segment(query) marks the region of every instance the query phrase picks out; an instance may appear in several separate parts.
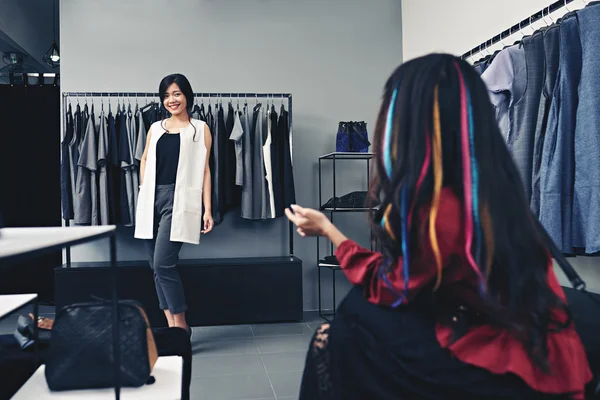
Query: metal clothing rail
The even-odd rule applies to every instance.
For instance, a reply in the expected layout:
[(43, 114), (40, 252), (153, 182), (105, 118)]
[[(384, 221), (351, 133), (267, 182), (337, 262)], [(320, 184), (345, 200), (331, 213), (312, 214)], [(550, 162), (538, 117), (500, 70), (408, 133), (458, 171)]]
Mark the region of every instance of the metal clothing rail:
[[(270, 99), (274, 100), (281, 99), (287, 99), (288, 122), (289, 126), (290, 145), (293, 149), (292, 118), (292, 93), (236, 93), (214, 92), (202, 92), (193, 94), (195, 98), (227, 98), (232, 100), (241, 99)], [(67, 107), (68, 98), (101, 98), (105, 97), (110, 98), (133, 98), (142, 99), (158, 98), (160, 93), (152, 92), (63, 92), (63, 106), (62, 110), (63, 126), (65, 126), (64, 119), (64, 114)], [(289, 247), (289, 254), (291, 258), (294, 254), (294, 242), (293, 225), (290, 221), (288, 225)], [(70, 248), (67, 248), (66, 255), (67, 266), (71, 265), (71, 257)], [(65, 225), (69, 227), (69, 220), (64, 219)]]
[[(127, 97), (132, 98), (139, 97), (143, 98), (152, 97), (158, 97), (160, 93), (152, 92), (64, 92), (62, 97)], [(194, 93), (194, 97), (200, 97), (205, 98), (212, 97), (235, 98), (272, 98), (276, 99), (281, 98), (290, 98), (293, 96), (289, 93), (229, 93), (213, 92), (209, 93), (200, 92)]]
[(560, 0), (551, 4), (547, 7), (539, 11), (527, 18), (523, 20), (497, 35), (475, 47), (462, 55), (461, 58), (465, 60), (472, 56), (476, 55), (496, 44), (518, 32), (521, 32), (524, 28), (529, 27), (534, 23), (547, 17), (552, 13), (562, 8), (575, 1), (576, 0)]

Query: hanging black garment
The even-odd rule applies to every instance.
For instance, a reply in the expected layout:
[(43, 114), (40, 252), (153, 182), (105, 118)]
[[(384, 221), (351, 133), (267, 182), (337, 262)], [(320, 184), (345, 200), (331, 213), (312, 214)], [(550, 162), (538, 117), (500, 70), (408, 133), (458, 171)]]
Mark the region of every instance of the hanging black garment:
[(212, 135), (212, 143), (210, 160), (212, 192), (211, 196), (213, 220), (216, 226), (221, 223), (223, 218), (221, 211), (222, 194), (222, 190), (220, 186), (221, 179), (220, 178), (221, 171), (220, 166), (220, 157), (222, 156), (220, 148), (219, 135), (220, 136), (218, 119), (219, 115), (219, 109), (218, 104), (215, 106), (216, 118), (213, 116), (210, 104), (207, 119), (208, 119), (207, 124), (209, 125)]
[(283, 147), (281, 143), (283, 140), (278, 124), (278, 115), (273, 105), (270, 112), (271, 123), (271, 152), (272, 178), (272, 182), (275, 210), (275, 218), (280, 217), (284, 215), (283, 198), (282, 164), (283, 156), (281, 151)]
[(204, 103), (202, 103), (199, 110), (199, 119), (205, 122), (207, 122), (207, 117), (204, 106)]
[(288, 112), (282, 107), (279, 118), (278, 125), (279, 135), (281, 138), (282, 169), (281, 167), (283, 182), (283, 207), (288, 208), (291, 204), (295, 204), (296, 201), (294, 180), (290, 145), (291, 141), (288, 118)]
[(127, 190), (127, 180), (126, 176), (129, 172), (122, 165), (130, 165), (131, 161), (129, 155), (129, 148), (127, 128), (127, 114), (125, 110), (121, 113), (120, 109), (117, 114), (117, 127), (119, 140), (118, 153), (119, 173), (121, 177), (119, 187), (119, 206), (121, 219), (119, 222), (124, 225), (129, 226), (132, 224), (131, 216), (129, 210)]
[(112, 112), (109, 111), (108, 120), (109, 147), (108, 160), (109, 164), (107, 169), (109, 198), (109, 220), (111, 224), (118, 224), (122, 220), (121, 215), (120, 202), (121, 180), (121, 173), (118, 149), (119, 147), (119, 140), (116, 122)]
[(217, 116), (218, 130), (219, 134), (217, 138), (218, 144), (218, 180), (219, 200), (218, 205), (221, 216), (221, 221), (222, 221), (227, 210), (227, 170), (228, 146), (230, 141), (228, 140), (229, 136), (227, 132), (224, 112), (222, 104), (220, 104)]
[(142, 114), (145, 127), (147, 133), (149, 130), (151, 125), (158, 120), (158, 112), (157, 114), (158, 107), (157, 103), (152, 102), (141, 109)]
[(226, 134), (224, 138), (226, 142), (225, 173), (225, 209), (230, 210), (241, 205), (241, 191), (240, 187), (236, 185), (236, 159), (235, 142), (230, 139), (233, 130), (235, 111), (231, 102), (229, 103), (226, 123), (225, 124), (225, 130)]
[(88, 105), (86, 104), (85, 103), (84, 108), (82, 114), (81, 113), (82, 119), (82, 124), (80, 125), (79, 140), (81, 142), (85, 136), (85, 133), (87, 126), (89, 115)]
[(76, 194), (76, 185), (78, 173), (79, 151), (79, 147), (81, 139), (81, 133), (83, 121), (82, 111), (80, 106), (78, 103), (73, 119), (73, 137), (69, 144), (70, 169), (72, 186), (71, 187), (72, 193), (73, 219), (75, 219), (75, 210), (78, 209), (80, 200)]
[(63, 219), (70, 220), (74, 218), (73, 205), (73, 186), (75, 182), (72, 180), (71, 165), (72, 161), (70, 158), (69, 145), (73, 139), (74, 124), (71, 104), (69, 104), (65, 117), (65, 131), (61, 145), (61, 152), (62, 156), (61, 163), (61, 191), (62, 213)]

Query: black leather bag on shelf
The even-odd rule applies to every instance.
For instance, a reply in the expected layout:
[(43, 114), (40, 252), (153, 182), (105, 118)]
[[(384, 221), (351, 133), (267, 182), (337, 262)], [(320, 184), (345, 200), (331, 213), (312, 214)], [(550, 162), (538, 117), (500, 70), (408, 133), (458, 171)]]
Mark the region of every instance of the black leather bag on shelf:
[[(111, 302), (107, 301), (74, 304), (61, 309), (56, 316), (46, 362), (45, 375), (49, 388), (54, 391), (84, 389), (94, 389), (115, 387), (115, 379), (112, 322), (113, 318)], [(147, 316), (141, 305), (134, 301), (122, 300), (118, 302), (120, 363), (119, 382), (120, 387), (139, 387), (147, 383), (158, 356), (157, 349)]]

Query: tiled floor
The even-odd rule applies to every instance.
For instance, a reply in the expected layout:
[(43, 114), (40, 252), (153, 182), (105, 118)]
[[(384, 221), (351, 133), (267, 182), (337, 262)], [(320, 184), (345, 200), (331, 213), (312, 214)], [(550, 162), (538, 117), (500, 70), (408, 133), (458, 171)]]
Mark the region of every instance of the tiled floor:
[(306, 353), (314, 328), (319, 324), (315, 321), (300, 323), (221, 327), (194, 328), (193, 347), (194, 354), (191, 395), (192, 399), (238, 400), (261, 399), (297, 399)]
[[(206, 327), (193, 328), (194, 332), (192, 344), (194, 354), (192, 372), (191, 399), (230, 400), (272, 400), (297, 399), (308, 345), (314, 331), (320, 324), (320, 319), (308, 316), (305, 322), (299, 323)], [(12, 333), (15, 327), (17, 314), (0, 322), (0, 334)], [(52, 316), (52, 308), (41, 307), (40, 313)], [(23, 310), (18, 314), (25, 314), (28, 310)]]

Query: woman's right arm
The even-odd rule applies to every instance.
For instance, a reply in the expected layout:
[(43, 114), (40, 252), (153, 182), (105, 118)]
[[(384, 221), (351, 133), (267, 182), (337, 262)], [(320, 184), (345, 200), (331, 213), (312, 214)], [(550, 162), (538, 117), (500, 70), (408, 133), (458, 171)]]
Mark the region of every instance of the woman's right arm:
[(145, 172), (146, 162), (149, 146), (150, 141), (151, 139), (152, 129), (150, 126), (150, 128), (147, 135), (145, 148), (142, 157), (140, 161), (140, 185), (143, 185)]

